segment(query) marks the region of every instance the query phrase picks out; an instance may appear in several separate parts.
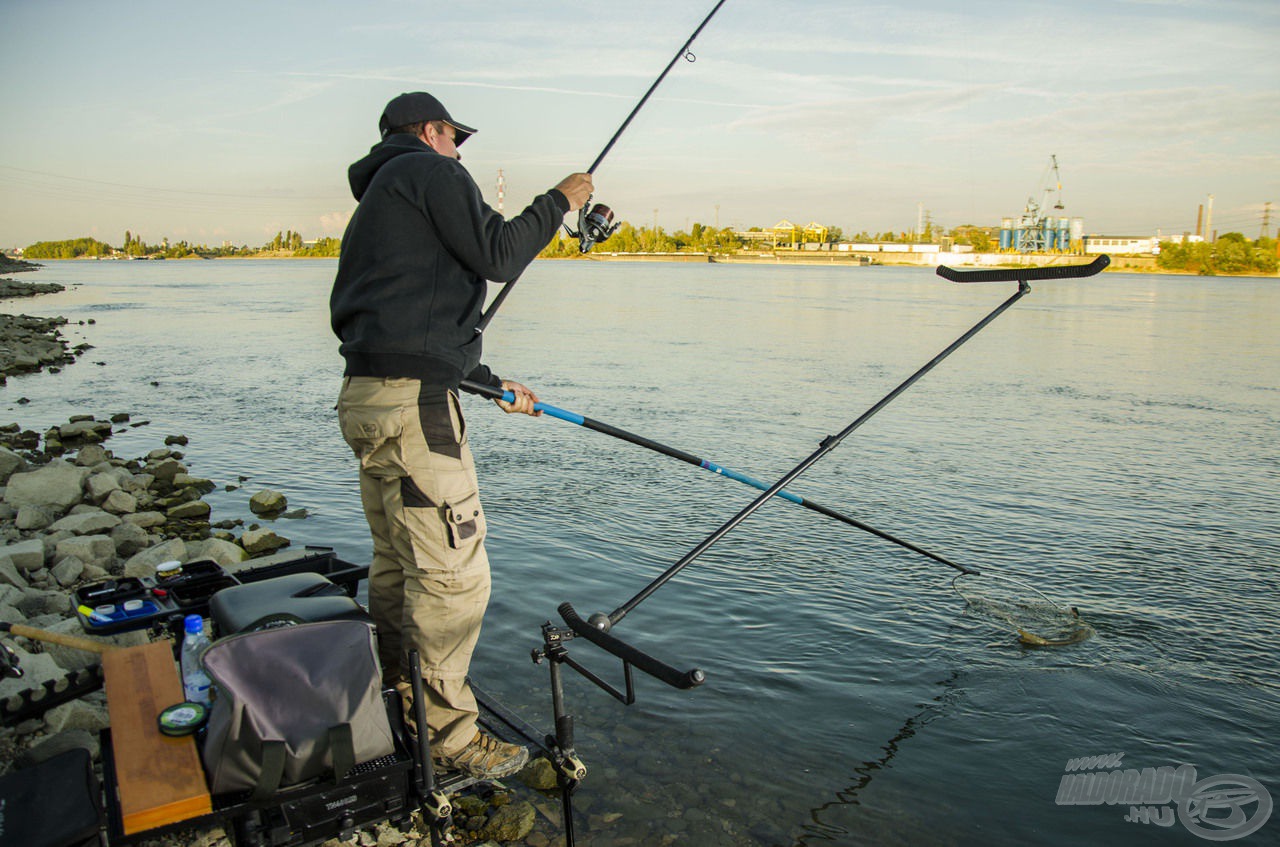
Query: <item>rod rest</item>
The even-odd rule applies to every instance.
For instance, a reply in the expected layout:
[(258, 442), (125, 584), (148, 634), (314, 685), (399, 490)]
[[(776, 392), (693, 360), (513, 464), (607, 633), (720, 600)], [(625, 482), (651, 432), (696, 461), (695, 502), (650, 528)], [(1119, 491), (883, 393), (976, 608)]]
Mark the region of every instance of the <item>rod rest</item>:
[(1110, 257), (1104, 254), (1099, 256), (1088, 264), (1038, 267), (1029, 266), (1007, 269), (977, 270), (960, 270), (946, 266), (938, 266), (936, 274), (950, 281), (961, 283), (1047, 280), (1081, 278), (1096, 275), (1110, 265)]
[(580, 617), (568, 601), (558, 606), (558, 611), (565, 622), (577, 635), (590, 641), (609, 653), (667, 684), (677, 689), (686, 690), (702, 684), (706, 678), (703, 671), (696, 668), (686, 671), (681, 671), (645, 653), (610, 634), (591, 625)]

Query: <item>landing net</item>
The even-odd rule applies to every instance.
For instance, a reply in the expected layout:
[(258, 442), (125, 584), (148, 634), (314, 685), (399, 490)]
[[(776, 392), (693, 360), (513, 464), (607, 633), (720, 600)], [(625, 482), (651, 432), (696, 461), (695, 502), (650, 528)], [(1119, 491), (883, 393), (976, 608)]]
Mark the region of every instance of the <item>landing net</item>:
[(993, 620), (1010, 626), (1016, 631), (1021, 642), (1030, 646), (1063, 646), (1083, 641), (1094, 635), (1094, 630), (1080, 618), (1075, 609), (1059, 605), (1033, 586), (1021, 580), (987, 573), (962, 573), (953, 580), (953, 586), (974, 612)]

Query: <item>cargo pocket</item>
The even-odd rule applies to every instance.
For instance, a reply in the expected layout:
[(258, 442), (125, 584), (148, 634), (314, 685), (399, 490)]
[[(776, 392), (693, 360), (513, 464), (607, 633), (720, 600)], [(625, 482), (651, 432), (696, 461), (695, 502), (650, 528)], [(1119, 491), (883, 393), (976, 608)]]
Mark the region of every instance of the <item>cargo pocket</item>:
[(408, 472), (404, 459), (400, 436), (403, 432), (403, 424), (397, 415), (387, 415), (385, 410), (353, 406), (339, 408), (339, 424), (344, 439), (359, 460), (363, 471), (374, 477), (383, 478), (395, 478), (405, 476)]
[(444, 509), (445, 518), (448, 529), (449, 543), (453, 549), (462, 549), (475, 544), (485, 537), (486, 526), (478, 492), (445, 504)]

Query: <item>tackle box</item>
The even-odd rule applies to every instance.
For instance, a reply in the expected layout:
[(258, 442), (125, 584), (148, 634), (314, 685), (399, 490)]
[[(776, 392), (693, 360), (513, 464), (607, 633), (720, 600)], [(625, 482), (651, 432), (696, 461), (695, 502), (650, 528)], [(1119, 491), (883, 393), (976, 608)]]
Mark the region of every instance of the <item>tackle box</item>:
[[(98, 636), (179, 623), (184, 615), (193, 614), (209, 617), (209, 604), (212, 597), (222, 590), (299, 574), (319, 574), (348, 597), (354, 598), (359, 580), (367, 575), (367, 568), (353, 565), (338, 558), (331, 547), (310, 547), (249, 560), (230, 571), (212, 560), (199, 560), (183, 564), (176, 576), (120, 577), (81, 587), (71, 595), (72, 610), (84, 631)], [(334, 589), (315, 589), (333, 600)]]

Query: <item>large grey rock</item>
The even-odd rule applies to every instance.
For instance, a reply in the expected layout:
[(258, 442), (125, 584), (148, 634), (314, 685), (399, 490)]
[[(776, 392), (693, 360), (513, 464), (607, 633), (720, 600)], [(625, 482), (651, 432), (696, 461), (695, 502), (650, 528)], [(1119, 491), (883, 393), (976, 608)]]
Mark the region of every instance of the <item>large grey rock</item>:
[(175, 459), (169, 458), (159, 462), (153, 467), (148, 468), (157, 481), (162, 481), (171, 483), (178, 474), (187, 472), (187, 468)]
[(71, 538), (58, 542), (55, 548), (54, 559), (59, 562), (70, 556), (76, 556), (84, 562), (102, 566), (109, 564), (116, 554), (115, 544), (109, 536), (103, 535), (90, 535)]
[(121, 490), (135, 494), (146, 489), (153, 478), (148, 475), (141, 478), (129, 471), (127, 467), (113, 466), (104, 469), (100, 472), (115, 479)]
[(84, 439), (100, 438), (111, 435), (112, 429), (109, 421), (81, 420), (58, 426), (58, 434), (63, 442)]
[(96, 565), (86, 564), (83, 572), (81, 578), (84, 582), (89, 583), (104, 581), (110, 577), (110, 571), (106, 568)]
[(122, 520), (127, 523), (144, 528), (149, 528), (164, 525), (167, 521), (166, 515), (162, 512), (150, 510), (122, 516)]
[(267, 489), (258, 492), (251, 497), (249, 503), (251, 511), (256, 514), (273, 514), (284, 510), (287, 506), (287, 499), (283, 493)]
[(216, 487), (212, 481), (204, 478), (192, 476), (188, 473), (180, 473), (174, 476), (173, 483), (174, 487), (193, 488), (199, 493), (204, 494), (212, 492)]
[(289, 545), (290, 541), (283, 537), (279, 536), (269, 528), (260, 528), (256, 530), (249, 530), (243, 533), (240, 540), (241, 545), (251, 554), (255, 554), (269, 552)]
[(82, 699), (70, 701), (47, 712), (44, 720), (50, 732), (59, 733), (74, 730), (84, 730), (97, 733), (109, 725), (108, 713), (104, 704), (94, 703)]
[(18, 529), (28, 531), (43, 530), (52, 524), (54, 517), (46, 507), (33, 505), (24, 505), (18, 509), (15, 519), (15, 525)]
[(208, 517), (212, 511), (209, 504), (200, 500), (194, 500), (174, 506), (168, 510), (167, 515), (169, 519), (186, 520), (203, 519)]
[(478, 834), (480, 838), (486, 838), (501, 842), (521, 841), (527, 837), (533, 828), (536, 818), (536, 810), (527, 800), (499, 807), (487, 821)]
[(67, 530), (59, 530), (57, 531), (51, 531), (40, 537), (45, 551), (45, 556), (46, 560), (51, 560), (55, 557), (57, 544), (64, 540), (76, 537), (73, 533)]
[(132, 494), (124, 490), (115, 490), (110, 492), (101, 503), (102, 508), (108, 512), (119, 515), (131, 514), (137, 511), (138, 505), (137, 498)]
[(87, 564), (77, 556), (72, 555), (63, 559), (50, 569), (50, 573), (60, 586), (67, 587), (76, 582), (82, 575)]
[(556, 770), (553, 764), (547, 759), (542, 756), (529, 761), (525, 768), (518, 773), (519, 780), (531, 788), (538, 790), (551, 790), (556, 788), (558, 783)]
[(22, 456), (4, 447), (0, 447), (0, 483), (7, 481), (12, 475), (22, 470), (26, 467), (26, 461)]
[(85, 467), (92, 468), (108, 459), (108, 454), (106, 450), (99, 445), (94, 444), (82, 447), (79, 451), (75, 459), (75, 464)]
[(90, 500), (95, 503), (99, 503), (107, 497), (110, 493), (121, 489), (120, 480), (112, 473), (94, 473), (88, 477), (85, 483), (85, 491)]
[(6, 605), (15, 606), (19, 602), (23, 595), (23, 590), (19, 587), (8, 584), (0, 584), (0, 605)]
[(0, 555), (0, 585), (6, 585), (13, 586), (19, 589), (26, 589), (29, 585), (28, 581), (21, 575), (11, 559)]
[(130, 557), (150, 546), (150, 536), (145, 529), (129, 523), (122, 523), (111, 531), (110, 537), (115, 545), (117, 555), (126, 558)]
[(0, 547), (0, 557), (8, 557), (16, 567), (23, 571), (35, 571), (44, 566), (45, 556), (45, 549), (42, 539), (34, 538), (25, 541)]
[(5, 502), (17, 508), (26, 505), (47, 506), (63, 512), (82, 500), (84, 482), (89, 473), (88, 469), (75, 466), (59, 459), (37, 470), (14, 474), (8, 481), (5, 491)]
[(72, 514), (55, 521), (49, 528), (54, 531), (66, 530), (78, 535), (99, 534), (108, 532), (121, 524), (121, 518), (99, 509)]
[(48, 557), (48, 549), (43, 542), (45, 536), (37, 536), (24, 540), (15, 542), (0, 548), (0, 557), (8, 557), (20, 570), (29, 572), (36, 571), (43, 567)]
[(245, 549), (234, 543), (216, 538), (211, 538), (187, 543), (186, 547), (190, 561), (209, 559), (224, 567), (231, 566), (249, 559), (249, 554)]
[(176, 560), (182, 562), (188, 561), (188, 557), (185, 542), (180, 539), (172, 539), (137, 553), (124, 563), (124, 576), (129, 577), (154, 576), (156, 565), (169, 560)]
[(36, 588), (28, 588), (25, 592), (22, 600), (17, 607), (30, 620), (43, 615), (54, 615), (63, 616), (68, 612), (70, 601), (66, 592), (57, 590), (47, 590)]

